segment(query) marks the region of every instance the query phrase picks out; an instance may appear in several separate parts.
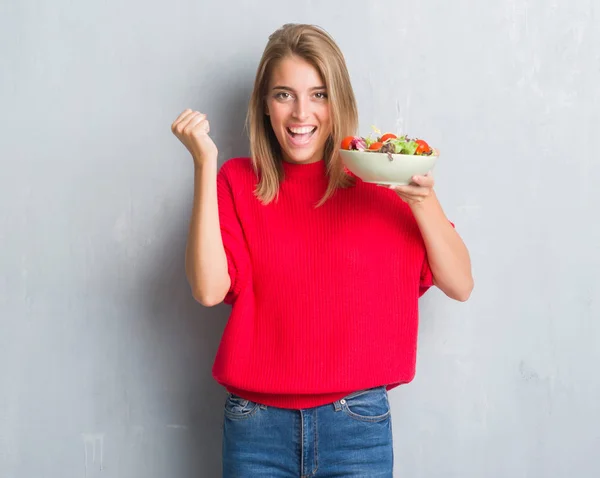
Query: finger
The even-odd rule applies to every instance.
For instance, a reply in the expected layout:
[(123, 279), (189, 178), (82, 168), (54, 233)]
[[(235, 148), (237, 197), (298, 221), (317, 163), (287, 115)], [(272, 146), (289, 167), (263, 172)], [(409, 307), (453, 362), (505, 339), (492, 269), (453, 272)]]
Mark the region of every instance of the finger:
[(198, 130), (206, 129), (207, 127), (208, 121), (206, 121), (206, 115), (199, 114), (190, 119), (186, 126), (183, 129), (184, 133), (189, 133), (193, 130), (199, 125), (203, 123), (206, 123)]
[(177, 134), (181, 134), (186, 125), (187, 125), (192, 118), (196, 117), (199, 113), (195, 111), (192, 111), (185, 115), (176, 123), (174, 123), (172, 128), (174, 133)]
[(210, 132), (210, 124), (208, 120), (204, 119), (192, 127), (191, 128), (192, 132), (193, 131), (201, 132), (207, 134)]
[(408, 195), (413, 196), (425, 196), (429, 195), (430, 189), (425, 187), (409, 185), (404, 186), (397, 186), (394, 188), (397, 192)]
[(197, 122), (201, 121), (206, 118), (206, 115), (196, 111), (189, 115), (184, 118), (177, 126), (176, 128), (179, 134), (181, 134), (187, 130), (188, 130), (190, 125), (196, 124)]
[(188, 108), (182, 112), (172, 124), (172, 131), (175, 131), (178, 125), (179, 125), (183, 122), (186, 122), (190, 117), (194, 115), (195, 112)]
[(184, 121), (182, 121), (182, 126), (183, 124), (184, 129), (194, 121), (196, 121), (199, 117), (200, 121), (206, 118), (206, 114), (201, 113), (197, 111), (194, 111), (193, 114), (186, 117)]
[(194, 112), (189, 108), (187, 108), (179, 115), (173, 123), (175, 124), (182, 120), (185, 117)]
[(432, 176), (431, 177), (429, 172), (427, 175), (421, 176), (414, 176), (411, 178), (413, 183), (414, 183), (419, 186), (431, 188), (434, 184), (434, 180)]

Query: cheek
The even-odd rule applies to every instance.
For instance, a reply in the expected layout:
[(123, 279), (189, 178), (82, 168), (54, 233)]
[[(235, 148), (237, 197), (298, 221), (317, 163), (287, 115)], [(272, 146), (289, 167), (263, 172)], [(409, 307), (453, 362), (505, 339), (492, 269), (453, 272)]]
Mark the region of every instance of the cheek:
[(319, 115), (320, 119), (323, 124), (329, 125), (330, 121), (330, 111), (329, 106), (325, 106), (320, 110)]
[(331, 133), (331, 121), (329, 113), (328, 109), (327, 111), (326, 109), (320, 117), (320, 120), (323, 127), (324, 131), (327, 135)]
[(276, 128), (280, 126), (284, 122), (286, 118), (286, 110), (285, 106), (277, 103), (272, 103), (267, 106), (269, 106), (270, 120), (273, 127)]

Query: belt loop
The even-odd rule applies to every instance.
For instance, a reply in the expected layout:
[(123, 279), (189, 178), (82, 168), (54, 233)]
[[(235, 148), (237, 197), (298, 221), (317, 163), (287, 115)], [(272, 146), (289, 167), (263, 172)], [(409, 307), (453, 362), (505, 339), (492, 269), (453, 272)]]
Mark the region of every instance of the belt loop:
[(339, 412), (342, 408), (341, 404), (339, 400), (338, 400), (334, 402), (333, 405), (336, 412)]

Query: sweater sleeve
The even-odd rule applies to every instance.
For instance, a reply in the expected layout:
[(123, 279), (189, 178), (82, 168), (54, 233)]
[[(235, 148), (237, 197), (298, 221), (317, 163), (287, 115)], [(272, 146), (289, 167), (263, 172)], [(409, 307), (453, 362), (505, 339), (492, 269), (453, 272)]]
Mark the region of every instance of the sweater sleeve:
[[(421, 297), (430, 287), (434, 286), (434, 279), (426, 253), (425, 255), (422, 266), (420, 278), (419, 297)], [(450, 221), (451, 227), (455, 227), (454, 223)]]
[(231, 281), (230, 288), (223, 301), (228, 304), (233, 304), (239, 295), (244, 286), (250, 282), (251, 276), (250, 258), (245, 239), (242, 226), (237, 211), (234, 196), (234, 189), (227, 173), (227, 169), (224, 165), (220, 170), (217, 176), (217, 192), (220, 227), (222, 239), (227, 259), (229, 276)]

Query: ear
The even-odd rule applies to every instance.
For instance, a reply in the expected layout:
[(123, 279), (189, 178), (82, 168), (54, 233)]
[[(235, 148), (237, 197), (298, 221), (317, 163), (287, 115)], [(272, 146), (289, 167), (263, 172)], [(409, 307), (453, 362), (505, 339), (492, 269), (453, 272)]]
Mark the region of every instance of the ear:
[(269, 116), (270, 115), (268, 107), (268, 106), (265, 102), (265, 115)]

